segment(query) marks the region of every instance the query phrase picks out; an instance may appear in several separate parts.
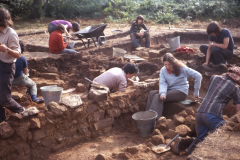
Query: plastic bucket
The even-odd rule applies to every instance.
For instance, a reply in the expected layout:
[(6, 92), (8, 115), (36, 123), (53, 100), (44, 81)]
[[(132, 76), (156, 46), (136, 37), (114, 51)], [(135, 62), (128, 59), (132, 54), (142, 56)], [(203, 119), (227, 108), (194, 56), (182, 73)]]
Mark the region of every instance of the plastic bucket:
[(180, 36), (172, 38), (168, 38), (167, 40), (170, 47), (171, 51), (175, 51), (176, 49), (180, 47)]
[(113, 46), (113, 56), (115, 56), (120, 57), (120, 56), (124, 57), (124, 55), (128, 52), (123, 49), (119, 48), (114, 48)]
[(153, 131), (155, 127), (156, 121), (157, 116), (158, 116), (157, 112), (150, 110), (148, 111), (141, 111), (136, 113), (132, 115), (132, 117), (134, 120), (136, 127), (138, 131), (138, 134), (142, 137), (148, 137)]
[(57, 87), (57, 85), (52, 85), (54, 86), (45, 86), (40, 88), (42, 93), (43, 99), (44, 97), (45, 107), (47, 107), (49, 103), (53, 101), (59, 103), (60, 101), (63, 89), (62, 87)]

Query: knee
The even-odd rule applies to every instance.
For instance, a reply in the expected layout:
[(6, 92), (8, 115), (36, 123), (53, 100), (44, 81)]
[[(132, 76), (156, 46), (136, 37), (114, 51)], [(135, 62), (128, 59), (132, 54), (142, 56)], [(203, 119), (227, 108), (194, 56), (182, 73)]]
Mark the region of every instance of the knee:
[(135, 37), (134, 33), (130, 33), (130, 37), (132, 38)]
[(201, 45), (199, 48), (202, 53), (206, 51), (208, 47), (207, 45)]

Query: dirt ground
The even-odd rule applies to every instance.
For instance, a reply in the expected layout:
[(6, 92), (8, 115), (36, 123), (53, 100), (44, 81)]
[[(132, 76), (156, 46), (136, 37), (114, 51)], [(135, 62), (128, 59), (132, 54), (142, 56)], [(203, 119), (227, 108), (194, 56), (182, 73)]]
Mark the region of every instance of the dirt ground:
[[(120, 117), (116, 118), (112, 130), (106, 134), (103, 134), (96, 138), (86, 140), (82, 143), (78, 143), (64, 146), (63, 149), (49, 155), (44, 155), (41, 159), (46, 159), (50, 160), (57, 159), (63, 160), (66, 159), (73, 160), (77, 159), (84, 160), (94, 160), (98, 154), (104, 154), (106, 159), (136, 159), (140, 160), (147, 159), (177, 160), (186, 159), (188, 155), (183, 150), (180, 156), (176, 155), (171, 151), (161, 154), (154, 153), (146, 144), (150, 137), (144, 138), (139, 136), (133, 120), (132, 119), (132, 114), (122, 114)], [(59, 58), (58, 54), (53, 56), (45, 52), (28, 52), (28, 51), (23, 54), (30, 59), (34, 59), (35, 57), (34, 63), (38, 63), (38, 58), (44, 58), (48, 59), (41, 68), (35, 68), (34, 74), (31, 78), (35, 78), (39, 86), (46, 84), (39, 81), (45, 81), (52, 84), (61, 83), (56, 81), (63, 81), (62, 87), (68, 89), (76, 86), (77, 83), (82, 83), (87, 84), (83, 79), (84, 75), (93, 76), (89, 73), (83, 73), (80, 71), (85, 69), (78, 67), (77, 63), (86, 64), (85, 63), (91, 64), (92, 68), (97, 69), (108, 69), (105, 65), (119, 65), (119, 67), (124, 64), (118, 59), (109, 57), (102, 53), (93, 54), (94, 58), (89, 58), (89, 55), (82, 55), (87, 57), (85, 61), (75, 63), (71, 59), (64, 61), (60, 61), (53, 65), (50, 60), (53, 58)], [(195, 22), (190, 25), (181, 23), (172, 25), (170, 30), (167, 25), (158, 25), (150, 23), (146, 27), (151, 27), (150, 32), (152, 37), (162, 34), (166, 34), (178, 31), (195, 32), (195, 29), (202, 32), (206, 32), (205, 28), (209, 22)], [(151, 58), (142, 52), (130, 52), (130, 54), (136, 54), (147, 60), (138, 64), (139, 65), (143, 66), (144, 72), (140, 72), (139, 75), (141, 81), (150, 78), (158, 78), (159, 76), (158, 70), (163, 66), (161, 61), (162, 53), (161, 57)], [(197, 66), (202, 64), (202, 60), (200, 56), (199, 45), (205, 42), (202, 40), (195, 42), (184, 42), (180, 44), (194, 49), (194, 54), (187, 54), (185, 55), (172, 52), (176, 57), (181, 60), (187, 65), (195, 65)], [(45, 107), (45, 103), (38, 104), (31, 101), (30, 97), (26, 95), (26, 88), (22, 87), (13, 86), (12, 91), (22, 94), (16, 101), (26, 108), (34, 106), (41, 110)], [(19, 38), (27, 44), (39, 46), (48, 47), (49, 33), (45, 33), (43, 34), (39, 34), (24, 36)], [(240, 36), (238, 27), (239, 19), (232, 20), (226, 20), (222, 26), (231, 30), (232, 36)], [(120, 29), (124, 32), (130, 29), (130, 24), (126, 23), (127, 24), (109, 24), (105, 31), (104, 30), (105, 35), (115, 35), (111, 30)], [(121, 42), (129, 41), (129, 36), (123, 36), (114, 38), (108, 41), (106, 45), (101, 46), (100, 48), (106, 48)], [(34, 27), (22, 30), (21, 27), (17, 28), (17, 33), (24, 33), (40, 31), (44, 31), (47, 27), (34, 28)], [(58, 78), (54, 80), (51, 78), (46, 78), (41, 77), (41, 73), (48, 73), (50, 68), (54, 70), (57, 69), (54, 73), (58, 74)], [(102, 23), (102, 20), (78, 20), (82, 27), (83, 28), (91, 24), (97, 24)], [(229, 117), (234, 115), (234, 110), (228, 110), (235, 107), (230, 102), (223, 113)], [(205, 97), (208, 84), (203, 82), (201, 91), (200, 92), (200, 97)], [(89, 51), (90, 54), (94, 48), (92, 44), (90, 48), (86, 49), (82, 46), (77, 47), (76, 50), (80, 52)], [(138, 154), (133, 154), (128, 151), (128, 147), (138, 146)], [(173, 109), (164, 115), (167, 118), (172, 118), (174, 112), (174, 107), (172, 106)], [(148, 50), (160, 50), (160, 44), (153, 45)], [(199, 104), (191, 104), (185, 108), (191, 107), (195, 110), (198, 108)], [(188, 99), (192, 99), (193, 88), (190, 88)], [(233, 141), (239, 137), (239, 132), (232, 136), (235, 137)], [(197, 70), (203, 74), (207, 73), (202, 69)], [(235, 52), (240, 54), (240, 50), (236, 48)], [(8, 117), (12, 114), (9, 110), (7, 113)], [(200, 58), (196, 61), (191, 61), (195, 58)], [(38, 97), (42, 98), (41, 93), (39, 93)], [(165, 42), (165, 47), (168, 48), (168, 46)], [(48, 25), (47, 21), (44, 25)], [(184, 30), (186, 29), (194, 29), (192, 30)], [(82, 96), (86, 98), (86, 94)], [(167, 105), (171, 107), (171, 103)], [(63, 97), (68, 95), (66, 93)], [(234, 62), (229, 65), (235, 64)]]

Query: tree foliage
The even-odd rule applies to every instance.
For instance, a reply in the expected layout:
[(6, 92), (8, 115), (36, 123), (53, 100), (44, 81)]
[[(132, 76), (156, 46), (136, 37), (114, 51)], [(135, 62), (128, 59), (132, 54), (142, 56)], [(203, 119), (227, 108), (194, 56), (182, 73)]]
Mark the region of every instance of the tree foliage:
[[(135, 19), (137, 15), (142, 14), (146, 20), (152, 20), (158, 23), (165, 23), (174, 22), (180, 19), (187, 20), (195, 20), (197, 19), (202, 20), (215, 19), (228, 18), (239, 17), (240, 9), (240, 5), (238, 0), (41, 0), (42, 4), (34, 7), (38, 9), (41, 16), (49, 16), (63, 19), (80, 18), (84, 17), (89, 18), (96, 18), (102, 15), (109, 21), (114, 21), (118, 22), (125, 21), (131, 21)], [(31, 9), (34, 0), (16, 0), (8, 7), (11, 11), (13, 16), (20, 16), (27, 17), (31, 14)]]

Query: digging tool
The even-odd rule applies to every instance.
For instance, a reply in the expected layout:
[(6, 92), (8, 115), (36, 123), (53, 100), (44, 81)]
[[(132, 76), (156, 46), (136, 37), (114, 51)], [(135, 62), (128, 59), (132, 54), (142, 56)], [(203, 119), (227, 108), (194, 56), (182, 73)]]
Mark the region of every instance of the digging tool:
[(91, 85), (94, 87), (101, 89), (102, 89), (106, 87), (106, 85), (95, 83), (97, 82), (94, 82), (89, 79), (85, 77), (86, 80), (92, 83)]
[(194, 101), (187, 99), (183, 101), (180, 101), (181, 104), (188, 105), (192, 104), (201, 103), (203, 100), (203, 98), (199, 97), (200, 98), (196, 98), (195, 101)]
[(153, 147), (152, 150), (153, 152), (154, 150), (154, 152), (159, 154), (167, 151), (171, 149), (170, 145), (179, 135), (179, 134), (175, 136), (167, 145), (165, 144), (161, 144)]

